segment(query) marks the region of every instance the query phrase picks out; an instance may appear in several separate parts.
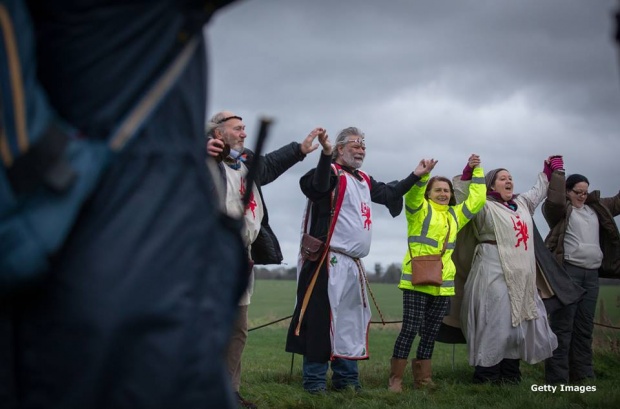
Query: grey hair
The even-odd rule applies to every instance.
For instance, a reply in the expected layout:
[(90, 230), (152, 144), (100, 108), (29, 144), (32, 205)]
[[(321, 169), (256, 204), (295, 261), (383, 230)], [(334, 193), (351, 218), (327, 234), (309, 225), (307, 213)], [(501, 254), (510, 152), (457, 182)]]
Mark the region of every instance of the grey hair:
[(338, 151), (337, 147), (346, 144), (349, 136), (358, 136), (364, 139), (365, 135), (359, 128), (355, 127), (348, 127), (342, 130), (341, 130), (336, 139), (334, 148), (332, 154), (332, 161), (335, 161), (338, 157)]
[(227, 112), (223, 111), (225, 112), (220, 112), (216, 114), (207, 122), (205, 131), (205, 135), (207, 138), (211, 138), (216, 137), (214, 133), (217, 128), (222, 125), (221, 121), (226, 117)]

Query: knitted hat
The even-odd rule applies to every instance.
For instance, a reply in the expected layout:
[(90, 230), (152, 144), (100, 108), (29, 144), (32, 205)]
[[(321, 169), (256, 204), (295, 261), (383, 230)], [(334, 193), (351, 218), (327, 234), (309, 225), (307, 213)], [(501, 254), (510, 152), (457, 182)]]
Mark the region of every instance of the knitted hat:
[(566, 178), (566, 189), (569, 190), (573, 189), (573, 188), (577, 183), (584, 182), (588, 184), (589, 186), (589, 182), (588, 179), (584, 176), (580, 174), (572, 174)]
[(498, 168), (487, 172), (485, 176), (485, 181), (487, 189), (487, 191), (491, 191), (491, 188), (495, 181), (498, 173), (501, 171), (508, 171), (504, 168)]

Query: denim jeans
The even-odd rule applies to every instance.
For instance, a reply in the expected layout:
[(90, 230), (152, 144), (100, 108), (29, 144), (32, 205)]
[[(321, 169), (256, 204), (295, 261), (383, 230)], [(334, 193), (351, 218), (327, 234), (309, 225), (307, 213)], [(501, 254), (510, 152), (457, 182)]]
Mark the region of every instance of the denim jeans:
[[(331, 362), (332, 378), (332, 386), (336, 389), (343, 389), (349, 387), (360, 388), (358, 366), (357, 360), (349, 360), (340, 358), (336, 358)], [(327, 380), (327, 372), (330, 362), (310, 362), (304, 355), (303, 366), (303, 386), (306, 391), (315, 391), (326, 390)]]

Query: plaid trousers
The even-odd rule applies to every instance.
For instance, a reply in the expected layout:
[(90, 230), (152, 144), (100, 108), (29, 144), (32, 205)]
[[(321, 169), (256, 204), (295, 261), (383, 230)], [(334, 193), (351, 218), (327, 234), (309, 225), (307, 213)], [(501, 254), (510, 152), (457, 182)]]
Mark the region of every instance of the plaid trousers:
[(446, 296), (435, 296), (420, 292), (409, 290), (403, 290), (403, 323), (395, 344), (393, 354), (393, 358), (407, 359), (409, 355), (415, 336), (419, 333), (420, 339), (415, 357), (420, 360), (431, 359), (435, 341), (442, 321), (447, 311), (449, 298)]

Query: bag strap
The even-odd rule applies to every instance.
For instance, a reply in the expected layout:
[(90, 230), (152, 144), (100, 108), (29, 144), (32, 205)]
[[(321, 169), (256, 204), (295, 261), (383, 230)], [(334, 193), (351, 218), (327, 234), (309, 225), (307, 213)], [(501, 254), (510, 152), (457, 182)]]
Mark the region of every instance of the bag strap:
[[(300, 334), (301, 326), (307, 307), (318, 277), (321, 268), (330, 250), (329, 246), (346, 189), (346, 177), (343, 170), (336, 164), (332, 164), (332, 168), (338, 177), (336, 185), (332, 194), (329, 229), (322, 255), (318, 264), (314, 271), (310, 282), (304, 296), (300, 309), (300, 313), (297, 325), (294, 334), (298, 337)], [(306, 216), (310, 210), (308, 205)]]
[[(12, 187), (17, 193), (30, 191), (41, 182), (55, 191), (61, 192), (71, 186), (77, 177), (76, 173), (66, 160), (63, 154), (71, 138), (65, 130), (53, 124), (48, 127), (37, 141), (30, 147), (26, 136), (25, 125), (18, 128), (24, 132), (18, 132), (21, 154), (15, 158), (4, 140), (0, 141), (0, 156), (7, 170), (7, 175)], [(173, 61), (149, 88), (117, 126), (109, 138), (108, 145), (111, 151), (119, 153), (126, 145), (141, 129), (152, 114), (172, 88), (191, 60), (200, 42), (199, 34), (195, 34), (187, 43)], [(19, 78), (11, 78), (23, 99), (21, 88), (21, 79), (18, 75), (19, 71), (13, 67), (12, 75)], [(7, 23), (2, 18), (7, 11), (0, 7), (0, 22)], [(18, 115), (19, 123), (25, 122), (25, 115)], [(14, 44), (9, 42), (11, 49), (15, 48)], [(12, 55), (16, 61), (16, 50)], [(23, 114), (23, 109), (18, 111)], [(15, 41), (12, 36), (10, 40)]]
[(442, 257), (444, 253), (445, 253), (449, 239), (450, 233), (450, 228), (451, 230), (449, 219), (448, 222), (448, 229), (445, 240), (444, 241), (441, 253), (440, 254)]
[(109, 146), (112, 151), (117, 152), (121, 151), (126, 145), (140, 130), (174, 85), (187, 66), (195, 52), (200, 42), (199, 38), (199, 34), (195, 34), (188, 42), (174, 60), (138, 102), (130, 111), (116, 128), (109, 140)]

